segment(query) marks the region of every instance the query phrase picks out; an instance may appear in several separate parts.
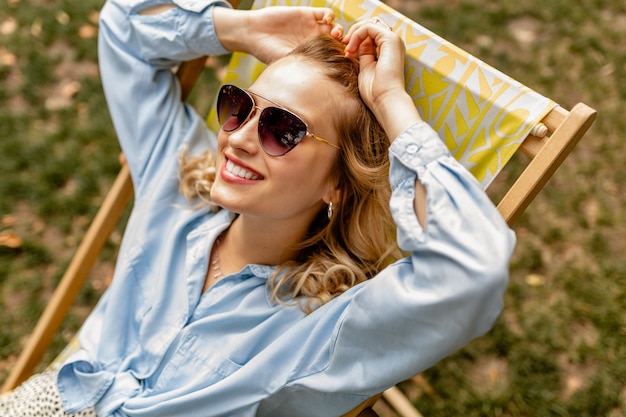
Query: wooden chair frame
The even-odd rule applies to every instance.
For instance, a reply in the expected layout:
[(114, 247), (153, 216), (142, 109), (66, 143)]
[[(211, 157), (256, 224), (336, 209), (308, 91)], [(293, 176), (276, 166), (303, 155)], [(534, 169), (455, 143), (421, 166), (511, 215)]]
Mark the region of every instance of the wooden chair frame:
[[(12, 390), (31, 375), (42, 359), (59, 327), (67, 314), (103, 248), (120, 219), (133, 194), (133, 188), (128, 167), (123, 160), (121, 170), (86, 233), (72, 260), (23, 350), (2, 387), (0, 393)], [(513, 225), (566, 158), (596, 119), (596, 110), (580, 102), (569, 111), (558, 105), (546, 115), (542, 122), (548, 130), (543, 137), (529, 135), (519, 149), (532, 159), (498, 204), (499, 211), (509, 225)], [(177, 72), (184, 101), (192, 89), (203, 69), (206, 58), (202, 57), (181, 65)], [(403, 415), (413, 417), (420, 416), (419, 412), (410, 410), (410, 406), (397, 387), (385, 392), (385, 399), (394, 404), (395, 408), (404, 410)], [(371, 408), (382, 394), (370, 399), (342, 417), (359, 417), (377, 416)], [(235, 7), (240, 1), (231, 1)]]

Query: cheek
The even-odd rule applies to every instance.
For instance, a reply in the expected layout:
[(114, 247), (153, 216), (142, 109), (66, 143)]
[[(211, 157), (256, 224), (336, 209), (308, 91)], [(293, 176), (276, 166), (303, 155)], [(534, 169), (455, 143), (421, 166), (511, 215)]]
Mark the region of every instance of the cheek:
[(326, 159), (323, 154), (316, 157), (310, 155), (306, 155), (309, 157), (291, 161), (287, 164), (281, 164), (280, 171), (280, 175), (286, 187), (299, 195), (308, 194), (319, 194), (324, 190), (327, 184), (333, 161)]
[(218, 153), (222, 153), (224, 149), (224, 148), (227, 144), (228, 140), (228, 136), (225, 132), (220, 129), (218, 130), (217, 139), (217, 151)]
[(220, 129), (218, 132), (217, 139), (216, 165), (216, 167), (218, 170), (224, 158), (224, 153), (226, 148), (228, 144), (228, 135)]

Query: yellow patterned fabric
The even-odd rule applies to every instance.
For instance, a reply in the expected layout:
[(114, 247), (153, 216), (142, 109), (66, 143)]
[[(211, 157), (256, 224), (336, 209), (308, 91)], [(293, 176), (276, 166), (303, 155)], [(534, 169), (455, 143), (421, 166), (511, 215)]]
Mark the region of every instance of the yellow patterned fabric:
[[(280, 5), (329, 7), (334, 9), (338, 21), (346, 30), (353, 22), (378, 16), (404, 38), (407, 48), (407, 62), (405, 66), (407, 88), (424, 120), (434, 128), (453, 154), (486, 188), (510, 159), (534, 126), (555, 106), (553, 102), (471, 55), (377, 0), (255, 0), (252, 9)], [(248, 55), (236, 53), (231, 59), (225, 81), (245, 87), (249, 86), (265, 66)], [(215, 110), (211, 110), (207, 121), (210, 127), (217, 130)]]

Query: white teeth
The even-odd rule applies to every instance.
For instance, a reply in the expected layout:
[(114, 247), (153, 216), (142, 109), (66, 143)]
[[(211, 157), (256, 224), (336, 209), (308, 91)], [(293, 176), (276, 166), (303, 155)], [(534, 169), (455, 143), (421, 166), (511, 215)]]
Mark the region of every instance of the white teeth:
[(230, 173), (242, 178), (250, 180), (257, 180), (261, 178), (252, 172), (242, 167), (235, 164), (228, 159), (226, 162), (226, 170)]

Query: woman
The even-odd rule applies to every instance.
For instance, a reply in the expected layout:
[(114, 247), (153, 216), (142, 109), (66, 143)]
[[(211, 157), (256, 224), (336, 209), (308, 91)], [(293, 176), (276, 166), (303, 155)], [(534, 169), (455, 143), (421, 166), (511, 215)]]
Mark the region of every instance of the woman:
[[(474, 178), (452, 158), (432, 129), (421, 120), (404, 88), (404, 47), (399, 37), (378, 21), (359, 22), (338, 42), (342, 32), (327, 9), (279, 8), (242, 12), (213, 1), (161, 5), (139, 0), (110, 0), (101, 12), (100, 61), (106, 99), (135, 183), (135, 205), (125, 235), (113, 282), (79, 333), (82, 348), (59, 369), (33, 378), (0, 406), (0, 410), (23, 406), (25, 392), (39, 388), (63, 404), (64, 412), (103, 416), (330, 416), (343, 414), (372, 395), (423, 370), (490, 328), (500, 311), (514, 237)], [(198, 115), (180, 101), (179, 87), (169, 69), (183, 60), (239, 49), (272, 63), (247, 90), (224, 85), (217, 100), (221, 128), (216, 139)]]

